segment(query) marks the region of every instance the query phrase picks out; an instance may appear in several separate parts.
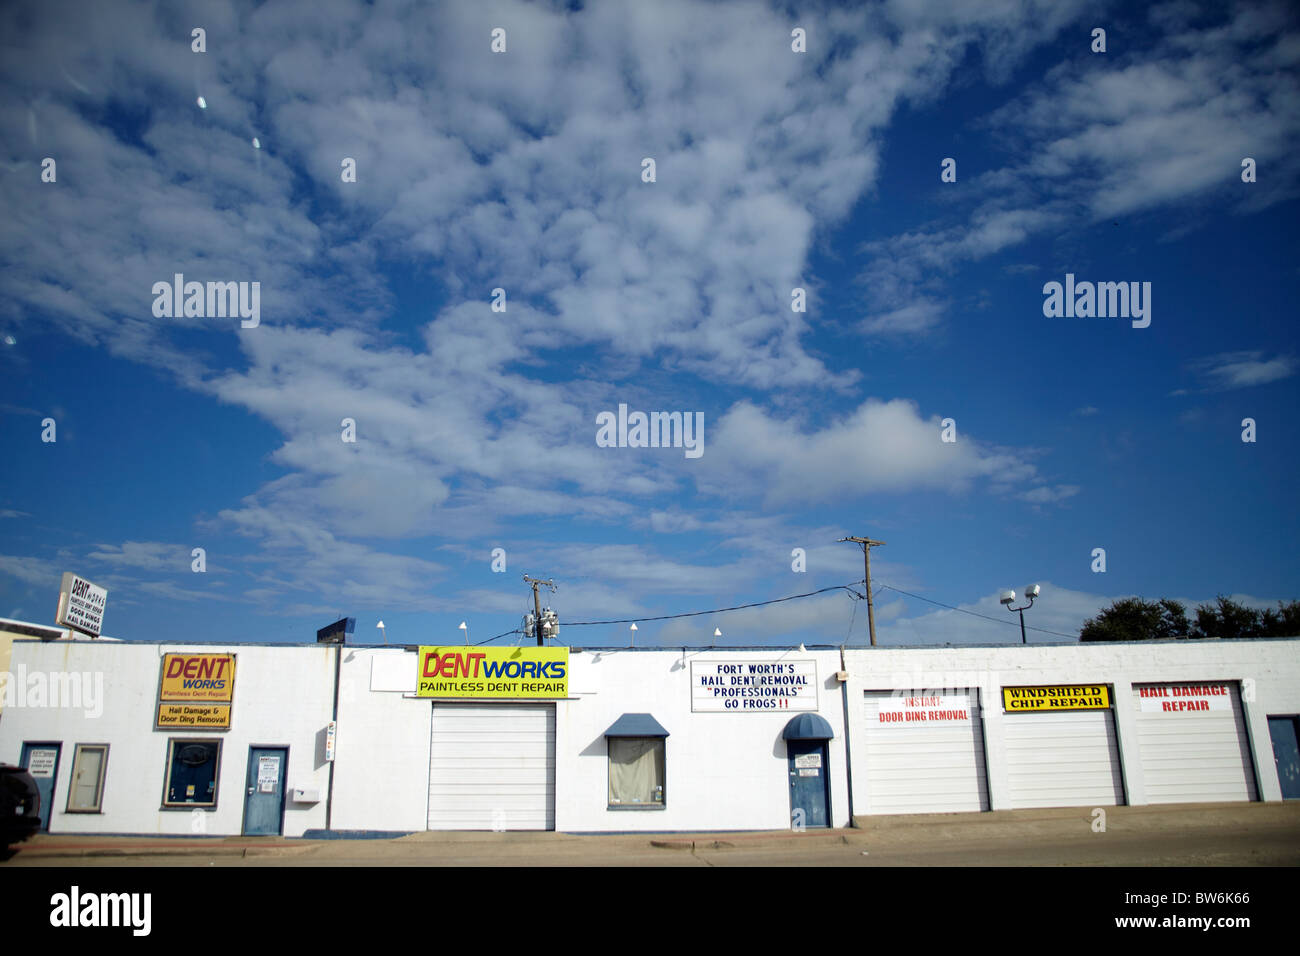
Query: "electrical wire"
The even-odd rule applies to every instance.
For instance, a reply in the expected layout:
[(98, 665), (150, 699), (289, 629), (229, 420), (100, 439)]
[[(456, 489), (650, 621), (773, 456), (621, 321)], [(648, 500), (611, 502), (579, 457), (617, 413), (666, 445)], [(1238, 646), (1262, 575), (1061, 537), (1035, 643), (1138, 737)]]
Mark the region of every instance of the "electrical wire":
[(807, 597), (836, 590), (852, 590), (848, 584), (823, 588), (815, 591), (761, 602), (757, 602), (724, 608), (659, 616), (597, 621), (568, 622), (565, 627), (643, 622), (674, 619), (719, 613), (764, 606)]
[[(881, 583), (877, 590), (888, 589), (912, 598), (924, 601), (951, 610), (981, 618), (995, 623), (1017, 627), (1017, 621), (991, 617), (980, 613), (949, 605), (907, 592), (892, 586)], [(1030, 625), (1025, 625), (1026, 630), (1033, 630), (1066, 638), (1075, 639), (1077, 636)]]

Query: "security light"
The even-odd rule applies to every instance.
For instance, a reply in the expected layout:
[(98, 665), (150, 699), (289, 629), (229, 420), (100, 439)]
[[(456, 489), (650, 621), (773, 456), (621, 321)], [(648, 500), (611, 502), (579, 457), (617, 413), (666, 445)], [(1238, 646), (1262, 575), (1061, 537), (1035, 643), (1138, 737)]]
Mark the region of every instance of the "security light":
[(1038, 597), (1040, 593), (1040, 586), (1036, 584), (1026, 588), (1026, 596), (1032, 599)]
[(1005, 590), (1001, 592), (1000, 603), (1007, 605), (1014, 603), (1016, 599), (1015, 590)]

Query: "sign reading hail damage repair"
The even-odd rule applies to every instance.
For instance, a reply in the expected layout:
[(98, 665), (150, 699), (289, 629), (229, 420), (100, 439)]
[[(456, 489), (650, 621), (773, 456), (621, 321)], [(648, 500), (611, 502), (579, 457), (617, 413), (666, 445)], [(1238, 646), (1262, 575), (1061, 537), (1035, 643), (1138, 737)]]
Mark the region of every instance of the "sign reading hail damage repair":
[(444, 646), (440, 647), (419, 647), (417, 696), (488, 699), (503, 698), (561, 699), (568, 697), (568, 647), (484, 647)]
[(186, 728), (216, 730), (228, 730), (230, 726), (235, 670), (235, 654), (164, 654), (161, 667), (156, 729)]
[(1225, 684), (1163, 684), (1159, 685), (1143, 686), (1138, 688), (1141, 709), (1142, 713), (1179, 713), (1221, 711), (1232, 711), (1232, 705), (1229, 686)]
[(738, 712), (762, 710), (778, 710), (794, 712), (815, 712), (818, 708), (816, 662), (811, 660), (783, 662), (742, 660), (723, 662), (691, 661), (692, 712)]
[(1110, 709), (1109, 687), (1105, 685), (1047, 685), (1026, 687), (1003, 687), (1004, 708), (1007, 713)]

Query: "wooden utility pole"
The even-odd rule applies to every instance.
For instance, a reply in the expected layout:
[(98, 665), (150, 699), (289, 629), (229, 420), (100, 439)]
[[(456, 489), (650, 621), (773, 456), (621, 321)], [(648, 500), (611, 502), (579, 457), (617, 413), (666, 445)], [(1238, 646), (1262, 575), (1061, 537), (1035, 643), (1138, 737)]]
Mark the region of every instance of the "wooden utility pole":
[(859, 543), (862, 547), (864, 555), (865, 575), (864, 581), (868, 606), (868, 616), (870, 640), (871, 646), (876, 646), (876, 641), (874, 625), (874, 611), (870, 573), (870, 548), (876, 546), (884, 546), (886, 542), (858, 536), (851, 536), (837, 540)]
[(535, 610), (535, 625), (537, 646), (543, 646), (543, 632), (541, 612), (538, 591), (539, 585), (547, 586), (554, 592), (557, 588), (552, 580), (543, 580), (532, 578), (526, 574), (522, 576), (526, 583), (530, 584), (533, 591)]

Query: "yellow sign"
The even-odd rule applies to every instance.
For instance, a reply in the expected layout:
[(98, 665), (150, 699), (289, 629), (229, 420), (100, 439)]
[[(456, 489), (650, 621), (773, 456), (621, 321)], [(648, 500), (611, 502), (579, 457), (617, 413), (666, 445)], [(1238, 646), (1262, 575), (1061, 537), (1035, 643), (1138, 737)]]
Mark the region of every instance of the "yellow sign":
[(439, 647), (420, 647), (418, 657), (418, 696), (488, 699), (499, 698), (558, 699), (568, 697), (568, 647), (483, 647), (443, 646)]
[(1109, 687), (1105, 685), (1047, 685), (1026, 687), (1003, 687), (1004, 710), (1009, 713), (1110, 709)]
[(230, 704), (207, 704), (193, 705), (161, 702), (159, 707), (156, 725), (158, 729), (167, 728), (196, 728), (228, 730), (230, 726)]
[(163, 659), (159, 701), (208, 701), (228, 703), (232, 701), (235, 672), (235, 657), (231, 654), (166, 654)]

